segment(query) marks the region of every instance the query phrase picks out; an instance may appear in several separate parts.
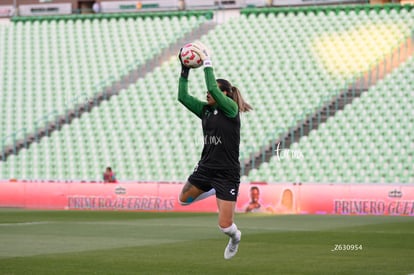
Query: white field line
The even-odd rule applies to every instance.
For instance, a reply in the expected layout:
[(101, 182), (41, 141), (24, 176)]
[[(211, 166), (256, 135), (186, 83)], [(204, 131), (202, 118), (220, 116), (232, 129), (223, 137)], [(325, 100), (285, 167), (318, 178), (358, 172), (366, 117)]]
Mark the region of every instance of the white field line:
[(27, 222), (11, 223), (0, 223), (0, 227), (5, 226), (26, 226), (35, 225), (52, 224), (57, 222), (45, 221), (40, 221), (38, 222)]

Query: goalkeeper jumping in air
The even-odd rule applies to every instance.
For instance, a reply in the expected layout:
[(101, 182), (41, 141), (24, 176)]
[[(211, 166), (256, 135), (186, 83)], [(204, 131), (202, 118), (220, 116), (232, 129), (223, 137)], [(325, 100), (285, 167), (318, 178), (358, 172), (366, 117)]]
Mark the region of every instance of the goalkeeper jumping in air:
[(178, 100), (188, 109), (201, 119), (204, 139), (204, 145), (200, 159), (194, 171), (189, 177), (179, 196), (180, 204), (187, 205), (215, 194), (218, 208), (218, 224), (221, 231), (230, 237), (228, 244), (224, 252), (224, 259), (231, 259), (237, 252), (241, 237), (241, 233), (234, 222), (234, 213), (239, 190), (240, 178), (239, 148), (240, 140), (240, 112), (246, 112), (252, 109), (250, 105), (244, 101), (238, 89), (231, 85), (229, 81), (222, 79), (216, 79), (208, 51), (205, 46), (198, 42), (192, 44), (191, 50), (200, 56), (203, 62), (205, 79), (207, 90), (207, 101), (202, 101), (188, 94), (188, 78), (190, 69), (184, 65), (179, 53), (181, 64), (181, 74), (179, 79)]

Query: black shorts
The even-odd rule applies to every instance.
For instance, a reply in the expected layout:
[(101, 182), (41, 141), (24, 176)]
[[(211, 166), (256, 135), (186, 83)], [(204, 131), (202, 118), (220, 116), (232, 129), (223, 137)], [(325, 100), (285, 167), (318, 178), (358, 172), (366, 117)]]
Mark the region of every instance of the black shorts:
[(240, 181), (240, 169), (213, 169), (197, 166), (192, 174), (188, 177), (188, 182), (198, 188), (206, 192), (213, 188), (216, 190), (216, 197), (219, 199), (229, 201), (236, 201), (238, 196)]

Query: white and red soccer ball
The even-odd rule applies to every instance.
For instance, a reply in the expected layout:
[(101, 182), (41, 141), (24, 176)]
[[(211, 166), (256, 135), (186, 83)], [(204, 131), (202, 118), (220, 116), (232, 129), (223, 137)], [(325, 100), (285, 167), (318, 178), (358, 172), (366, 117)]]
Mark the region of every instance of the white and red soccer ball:
[(198, 54), (191, 49), (193, 44), (191, 43), (187, 43), (182, 49), (180, 53), (180, 56), (181, 60), (186, 67), (193, 68), (199, 68), (203, 63), (203, 62)]

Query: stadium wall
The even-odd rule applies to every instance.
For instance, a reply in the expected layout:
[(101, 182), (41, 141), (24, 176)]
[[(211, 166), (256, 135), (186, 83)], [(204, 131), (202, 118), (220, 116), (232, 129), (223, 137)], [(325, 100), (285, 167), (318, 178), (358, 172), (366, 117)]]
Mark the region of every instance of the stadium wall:
[[(108, 183), (84, 182), (43, 182), (21, 181), (0, 181), (0, 207), (7, 207), (31, 209), (76, 210), (106, 210), (131, 211), (195, 212), (217, 212), (215, 198), (211, 197), (202, 201), (194, 203), (190, 206), (183, 206), (178, 203), (177, 197), (182, 187), (183, 183), (167, 183), (147, 182), (143, 183), (129, 182), (112, 184)], [(279, 184), (251, 183), (241, 185), (239, 197), (236, 207), (236, 212), (251, 212), (273, 214), (321, 214), (344, 215), (383, 215), (414, 216), (414, 185), (346, 184), (309, 184), (293, 183)], [(253, 189), (256, 189), (257, 204), (251, 210), (247, 210), (251, 201)]]
[(14, 9), (13, 5), (6, 5), (2, 3), (0, 5), (0, 18), (3, 17), (9, 17), (13, 15), (14, 13)]

